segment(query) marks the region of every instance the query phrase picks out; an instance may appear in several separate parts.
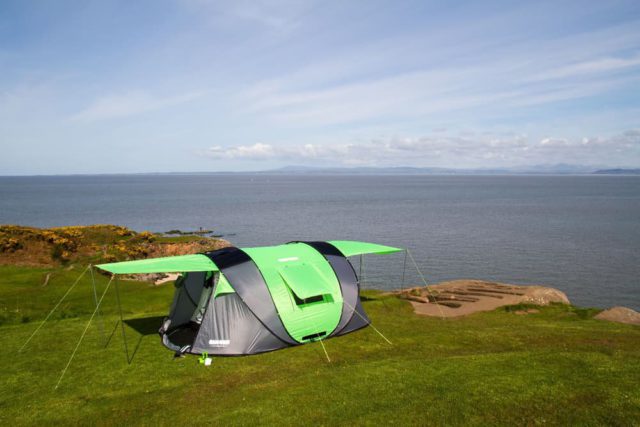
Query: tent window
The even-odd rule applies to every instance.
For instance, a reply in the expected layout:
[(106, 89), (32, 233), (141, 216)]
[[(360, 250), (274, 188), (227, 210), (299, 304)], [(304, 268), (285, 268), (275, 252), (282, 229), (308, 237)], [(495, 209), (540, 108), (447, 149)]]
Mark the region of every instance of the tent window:
[(287, 265), (279, 269), (279, 273), (291, 294), (296, 306), (303, 307), (315, 304), (333, 302), (333, 298), (325, 279), (318, 269), (314, 265), (302, 263), (302, 264)]
[(318, 295), (305, 298), (299, 298), (295, 292), (291, 292), (293, 296), (295, 304), (298, 306), (304, 306), (311, 305), (316, 303), (333, 302), (333, 298), (330, 294), (322, 295)]
[(304, 336), (300, 339), (303, 341), (320, 338), (326, 335), (326, 331), (321, 332)]

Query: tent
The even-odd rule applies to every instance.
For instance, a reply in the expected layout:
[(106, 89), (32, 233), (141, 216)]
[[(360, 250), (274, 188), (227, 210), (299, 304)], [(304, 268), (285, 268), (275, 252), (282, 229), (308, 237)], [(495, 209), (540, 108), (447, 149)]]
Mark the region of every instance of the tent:
[(367, 326), (370, 322), (360, 302), (358, 277), (348, 257), (367, 254), (385, 254), (398, 252), (403, 249), (370, 243), (351, 241), (295, 242), (276, 246), (245, 248), (232, 247), (206, 253), (96, 265), (100, 269), (115, 274), (179, 272), (173, 303), (159, 331), (164, 345), (178, 354), (247, 355), (271, 351), (346, 334)]

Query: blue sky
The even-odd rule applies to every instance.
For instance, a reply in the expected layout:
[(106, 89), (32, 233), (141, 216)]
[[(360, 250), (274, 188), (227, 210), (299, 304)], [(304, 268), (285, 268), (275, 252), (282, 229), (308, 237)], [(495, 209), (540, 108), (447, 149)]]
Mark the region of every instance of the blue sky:
[(417, 1), (168, 1), (4, 1), (0, 2), (0, 175), (31, 174), (262, 170), (288, 165), (350, 166), (503, 167), (565, 163), (614, 167), (640, 167), (640, 2), (632, 1), (439, 2)]

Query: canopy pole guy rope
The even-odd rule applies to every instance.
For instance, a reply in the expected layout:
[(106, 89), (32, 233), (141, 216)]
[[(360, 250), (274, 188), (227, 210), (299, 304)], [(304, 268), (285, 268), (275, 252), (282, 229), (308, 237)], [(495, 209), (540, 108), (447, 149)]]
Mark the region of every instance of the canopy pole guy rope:
[(373, 328), (375, 332), (376, 332), (386, 341), (390, 344), (393, 345), (391, 341), (386, 338), (372, 323), (370, 319), (367, 319), (360, 314), (357, 310), (345, 301), (343, 299), (343, 303), (350, 307), (354, 312), (356, 314), (362, 318), (367, 324)]
[(21, 352), (46, 322), (67, 296), (85, 274), (89, 268), (89, 265), (80, 275), (58, 302), (35, 330), (18, 351), (19, 354)]
[(82, 334), (65, 367), (62, 372), (56, 385), (53, 389), (57, 389), (61, 382), (76, 353), (95, 315), (98, 311), (101, 303), (108, 290), (113, 279), (113, 276), (112, 276), (106, 287), (91, 316), (85, 327), (85, 328)]
[(119, 293), (119, 287), (118, 285), (119, 281), (116, 275), (115, 284), (116, 296), (119, 312), (120, 321), (122, 333), (127, 361), (128, 364), (132, 363), (131, 362), (129, 358), (128, 348), (125, 330), (122, 311)]
[(405, 249), (404, 254), (403, 266), (402, 277), (401, 286), (400, 290), (404, 289), (405, 283), (406, 264), (407, 260), (407, 249)]
[(408, 249), (406, 250), (414, 265), (417, 271), (429, 294), (434, 300), (434, 302), (437, 306), (439, 310), (441, 317), (442, 320), (446, 319), (445, 318), (443, 310), (442, 312), (442, 307), (437, 303), (436, 299), (431, 290), (426, 280), (420, 270), (413, 256), (409, 250)]
[(331, 363), (331, 361), (328, 354), (324, 344), (323, 342), (323, 338), (322, 338), (319, 340), (321, 344), (324, 351), (326, 357), (329, 363)]
[[(90, 263), (90, 272), (92, 283), (94, 299), (97, 308), (98, 306), (98, 302), (97, 291), (93, 267)], [(104, 341), (106, 342), (106, 338), (104, 324), (104, 318), (100, 309), (99, 308), (98, 314), (101, 319), (101, 323), (99, 323), (100, 332), (102, 336)]]

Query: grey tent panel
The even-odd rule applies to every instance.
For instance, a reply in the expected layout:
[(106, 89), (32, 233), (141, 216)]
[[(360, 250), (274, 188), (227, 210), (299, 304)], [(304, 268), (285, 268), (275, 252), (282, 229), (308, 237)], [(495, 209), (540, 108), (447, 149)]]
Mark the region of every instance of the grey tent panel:
[(344, 301), (340, 321), (331, 336), (339, 335), (355, 315), (354, 311), (360, 302), (359, 297), (359, 285), (357, 277), (350, 262), (346, 258), (334, 255), (324, 255), (334, 270), (339, 280), (342, 292), (343, 300)]
[(191, 351), (195, 353), (201, 353), (206, 352), (213, 355), (232, 355), (253, 354), (280, 349), (289, 346), (269, 331), (256, 317), (239, 296), (234, 293), (220, 295), (210, 300), (205, 316)]

